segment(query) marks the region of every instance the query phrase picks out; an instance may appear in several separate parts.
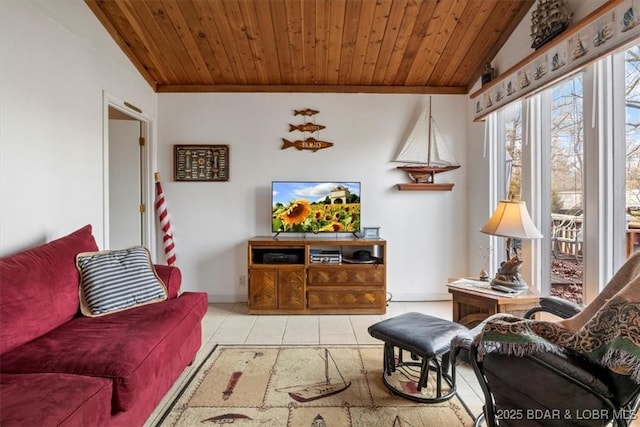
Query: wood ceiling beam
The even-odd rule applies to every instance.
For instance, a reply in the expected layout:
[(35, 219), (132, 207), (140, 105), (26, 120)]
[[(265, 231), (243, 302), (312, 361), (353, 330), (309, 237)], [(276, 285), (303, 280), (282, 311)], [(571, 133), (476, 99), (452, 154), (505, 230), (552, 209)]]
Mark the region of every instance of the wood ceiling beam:
[(437, 94), (462, 95), (467, 94), (467, 88), (462, 86), (449, 86), (445, 87), (439, 86), (407, 86), (401, 85), (397, 86), (353, 85), (241, 85), (202, 85), (194, 84), (178, 85), (167, 84), (158, 86), (155, 92), (162, 93), (198, 93), (211, 92), (228, 93), (233, 92), (246, 93), (250, 92), (261, 93), (373, 93), (387, 94), (389, 93), (398, 94)]

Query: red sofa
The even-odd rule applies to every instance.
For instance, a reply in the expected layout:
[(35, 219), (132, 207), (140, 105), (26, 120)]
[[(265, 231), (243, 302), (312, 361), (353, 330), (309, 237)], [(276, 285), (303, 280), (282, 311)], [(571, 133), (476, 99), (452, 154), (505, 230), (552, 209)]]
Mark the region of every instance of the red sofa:
[(83, 317), (79, 310), (79, 276), (75, 264), (76, 253), (98, 250), (89, 225), (71, 234), (46, 244), (0, 259), (0, 422), (1, 426), (141, 426), (188, 364), (192, 362), (201, 344), (201, 321), (207, 309), (207, 295), (199, 292), (185, 292), (178, 296), (182, 276), (177, 268), (157, 265), (156, 271), (168, 290), (168, 300), (98, 317)]

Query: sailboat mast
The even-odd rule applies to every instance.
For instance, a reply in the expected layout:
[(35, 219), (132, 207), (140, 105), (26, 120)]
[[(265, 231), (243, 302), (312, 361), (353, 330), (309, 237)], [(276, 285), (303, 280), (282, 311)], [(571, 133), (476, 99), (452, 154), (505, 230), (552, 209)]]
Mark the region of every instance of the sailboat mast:
[(326, 384), (330, 384), (329, 371), (328, 363), (329, 353), (327, 348), (325, 348), (325, 372)]
[(431, 102), (432, 98), (430, 95), (429, 100), (429, 108), (428, 129), (428, 138), (427, 159), (427, 165), (431, 165), (431, 148), (432, 140), (431, 142), (432, 134), (432, 115)]

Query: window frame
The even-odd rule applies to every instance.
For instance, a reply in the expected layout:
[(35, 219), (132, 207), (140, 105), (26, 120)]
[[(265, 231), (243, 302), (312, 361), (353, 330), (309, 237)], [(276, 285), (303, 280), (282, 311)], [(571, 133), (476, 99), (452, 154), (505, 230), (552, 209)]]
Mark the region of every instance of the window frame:
[[(579, 71), (583, 73), (584, 185), (583, 203), (584, 209), (584, 257), (583, 298), (586, 304), (594, 299), (626, 259), (625, 245), (626, 233), (625, 211), (626, 203), (624, 191), (615, 191), (616, 188), (625, 188), (626, 152), (625, 119), (625, 52), (628, 46), (605, 57)], [(551, 220), (543, 212), (549, 212), (551, 204), (550, 185), (550, 132), (542, 130), (550, 129), (551, 89), (547, 88), (520, 101), (522, 110), (522, 199), (526, 203), (533, 221), (540, 230), (549, 230)], [(551, 290), (550, 270), (551, 260), (550, 237), (546, 235), (540, 240), (524, 241), (522, 246), (523, 274), (528, 282), (534, 284), (543, 295), (549, 295)], [(490, 144), (491, 151), (490, 172), (491, 203), (497, 203), (506, 186), (502, 169), (505, 159), (505, 108), (494, 113), (497, 140)], [(499, 264), (505, 246), (495, 239), (492, 265)], [(571, 78), (576, 72), (564, 78)]]

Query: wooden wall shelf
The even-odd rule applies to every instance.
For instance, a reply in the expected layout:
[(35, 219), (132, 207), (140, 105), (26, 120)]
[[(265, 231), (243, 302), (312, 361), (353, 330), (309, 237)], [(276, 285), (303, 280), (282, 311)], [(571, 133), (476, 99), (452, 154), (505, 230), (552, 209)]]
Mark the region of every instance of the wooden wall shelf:
[(442, 184), (434, 183), (401, 183), (397, 185), (398, 190), (403, 191), (451, 191), (454, 185), (453, 183), (440, 183)]

